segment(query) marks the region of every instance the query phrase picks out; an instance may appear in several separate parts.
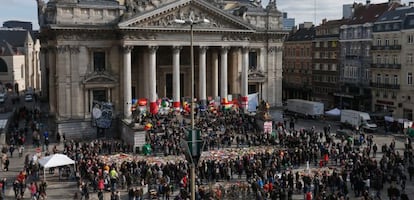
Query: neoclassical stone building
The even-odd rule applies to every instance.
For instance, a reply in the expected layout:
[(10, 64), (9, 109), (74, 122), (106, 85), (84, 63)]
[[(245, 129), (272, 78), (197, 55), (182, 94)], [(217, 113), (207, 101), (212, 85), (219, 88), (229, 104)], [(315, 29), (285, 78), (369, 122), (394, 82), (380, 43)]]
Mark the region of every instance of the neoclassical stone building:
[[(41, 35), (41, 62), (46, 82), (42, 91), (47, 91), (50, 104), (50, 110), (56, 117), (58, 130), (69, 135), (81, 126), (84, 131), (90, 127), (94, 101), (112, 102), (114, 109), (114, 116), (120, 118), (129, 118), (131, 114), (131, 100), (146, 97), (152, 110), (158, 98), (167, 97), (173, 100), (175, 106), (179, 106), (180, 98), (191, 96), (191, 84), (190, 33), (193, 32), (194, 61), (194, 82), (195, 96), (198, 100), (205, 101), (210, 97), (235, 98), (239, 96), (243, 99), (250, 93), (258, 92), (260, 98), (267, 101), (273, 106), (280, 106), (282, 102), (282, 43), (288, 33), (283, 31), (282, 14), (277, 10), (276, 2), (271, 0), (264, 9), (260, 1), (186, 0), (50, 0), (46, 3), (38, 0), (39, 20)], [(210, 23), (196, 24), (192, 26), (174, 23), (176, 19), (186, 20), (191, 19), (195, 21), (207, 19)]]

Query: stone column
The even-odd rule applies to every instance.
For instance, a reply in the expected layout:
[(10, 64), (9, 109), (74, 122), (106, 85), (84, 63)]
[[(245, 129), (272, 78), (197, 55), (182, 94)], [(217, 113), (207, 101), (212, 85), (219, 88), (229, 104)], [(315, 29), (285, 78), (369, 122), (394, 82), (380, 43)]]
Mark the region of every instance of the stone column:
[(275, 97), (275, 101), (274, 105), (279, 107), (283, 105), (282, 100), (282, 75), (283, 71), (282, 69), (283, 65), (282, 60), (283, 62), (283, 47), (279, 46), (278, 46), (275, 51), (275, 69), (276, 75), (275, 73), (276, 80), (275, 82), (276, 86)]
[(173, 46), (173, 107), (176, 111), (180, 109), (180, 96), (181, 98), (180, 91), (180, 50), (183, 48), (180, 46)]
[(262, 72), (264, 72), (265, 60), (266, 49), (264, 48), (260, 48), (259, 53), (259, 57), (258, 61), (259, 60), (258, 64), (257, 69), (258, 70)]
[(48, 92), (49, 90), (47, 89), (48, 85), (47, 86), (47, 81), (46, 76), (47, 78), (46, 72), (46, 68), (48, 60), (47, 58), (46, 60), (47, 51), (48, 51), (46, 47), (42, 47), (40, 51), (40, 61), (39, 61), (41, 65), (40, 66), (41, 76), (40, 74), (41, 80), (41, 85), (40, 83), (41, 88), (39, 88), (41, 92), (41, 94), (40, 92), (41, 97), (46, 97), (48, 96)]
[(214, 98), (218, 96), (219, 96), (218, 83), (218, 53), (215, 51), (213, 51), (212, 54), (212, 79), (211, 83), (212, 89), (212, 97)]
[(220, 88), (221, 86), (220, 93), (220, 97), (222, 101), (223, 102), (227, 102), (228, 90), (228, 84), (227, 80), (228, 80), (227, 74), (228, 70), (228, 53), (229, 47), (222, 47), (221, 52), (221, 66), (220, 73), (221, 71), (220, 84)]
[(57, 95), (56, 100), (56, 104), (57, 116), (61, 119), (70, 117), (70, 95), (71, 97), (70, 90), (70, 46), (67, 45), (57, 46), (56, 70), (57, 86), (56, 91)]
[(49, 74), (48, 93), (50, 108), (50, 112), (54, 114), (57, 114), (57, 105), (56, 80), (57, 75), (56, 70), (56, 68), (57, 48), (49, 47), (48, 46), (47, 57), (47, 63), (49, 70)]
[(242, 50), (242, 64), (241, 83), (241, 105), (242, 109), (246, 112), (247, 111), (248, 99), (248, 72), (249, 56), (248, 58), (249, 48), (247, 47), (243, 47)]
[(133, 48), (133, 46), (124, 46), (123, 49), (123, 68), (124, 96), (124, 117), (126, 118), (130, 118), (132, 113), (131, 114), (132, 98), (132, 94), (131, 71), (131, 52)]
[(206, 89), (207, 86), (206, 81), (206, 52), (208, 48), (209, 47), (200, 47), (199, 52), (199, 92), (200, 92), (199, 96), (200, 102), (200, 107), (202, 110), (206, 108), (207, 104), (207, 100)]
[(157, 80), (156, 73), (156, 54), (158, 47), (156, 46), (149, 46), (149, 60), (148, 58), (149, 66), (148, 74), (149, 82), (149, 97), (150, 107), (150, 111), (152, 114), (156, 114), (158, 111), (158, 106), (156, 100), (157, 100), (156, 85), (156, 78)]

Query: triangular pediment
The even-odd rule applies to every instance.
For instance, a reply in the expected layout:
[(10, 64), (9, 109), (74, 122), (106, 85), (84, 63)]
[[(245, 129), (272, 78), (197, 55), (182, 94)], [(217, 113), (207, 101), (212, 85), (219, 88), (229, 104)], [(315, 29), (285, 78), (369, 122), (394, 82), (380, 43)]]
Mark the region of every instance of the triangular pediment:
[(178, 0), (161, 6), (150, 11), (144, 12), (133, 13), (134, 15), (123, 21), (118, 24), (120, 29), (140, 29), (142, 28), (149, 29), (153, 28), (172, 29), (182, 28), (182, 24), (173, 23), (175, 19), (180, 19), (184, 20), (191, 19), (195, 21), (203, 19), (207, 19), (211, 22), (203, 24), (199, 24), (193, 29), (203, 29), (226, 30), (231, 30), (254, 31), (254, 27), (240, 18), (224, 11), (217, 7), (205, 1), (195, 0)]
[(267, 78), (266, 74), (260, 71), (256, 70), (249, 70), (248, 77), (249, 81), (257, 82), (261, 82), (265, 81), (266, 77)]
[(84, 77), (83, 83), (86, 84), (112, 84), (117, 83), (117, 79), (108, 73), (102, 72), (94, 72)]

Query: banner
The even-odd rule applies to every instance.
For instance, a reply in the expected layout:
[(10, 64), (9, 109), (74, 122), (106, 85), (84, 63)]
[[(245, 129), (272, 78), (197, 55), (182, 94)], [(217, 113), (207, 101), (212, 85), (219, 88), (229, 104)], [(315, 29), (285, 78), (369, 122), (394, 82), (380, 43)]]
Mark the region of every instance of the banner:
[(256, 112), (258, 104), (258, 93), (253, 93), (248, 95), (248, 107), (247, 111), (250, 112)]

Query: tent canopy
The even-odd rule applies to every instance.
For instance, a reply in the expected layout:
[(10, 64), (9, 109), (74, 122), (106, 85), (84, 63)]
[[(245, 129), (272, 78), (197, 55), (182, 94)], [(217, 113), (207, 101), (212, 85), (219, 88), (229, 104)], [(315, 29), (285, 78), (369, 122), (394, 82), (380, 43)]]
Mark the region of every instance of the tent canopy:
[(341, 110), (337, 108), (335, 108), (331, 110), (325, 112), (326, 115), (335, 116), (340, 116), (341, 112)]
[(52, 155), (39, 159), (39, 164), (45, 168), (49, 168), (63, 166), (75, 164), (75, 161), (71, 159), (67, 156), (62, 154), (56, 154)]

